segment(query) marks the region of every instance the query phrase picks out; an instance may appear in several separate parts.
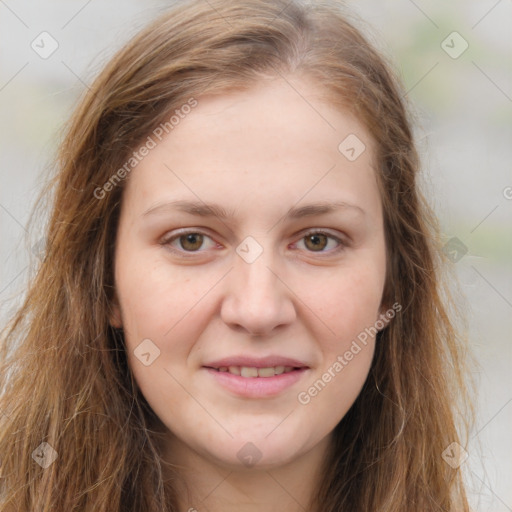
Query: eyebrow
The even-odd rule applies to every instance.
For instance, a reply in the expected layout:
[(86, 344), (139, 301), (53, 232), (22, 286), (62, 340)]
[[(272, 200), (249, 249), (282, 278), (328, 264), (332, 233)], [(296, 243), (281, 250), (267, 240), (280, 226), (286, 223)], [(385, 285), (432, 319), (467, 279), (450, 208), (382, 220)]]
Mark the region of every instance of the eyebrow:
[[(200, 217), (216, 217), (223, 220), (227, 220), (231, 217), (235, 217), (235, 211), (228, 211), (218, 204), (199, 201), (176, 200), (156, 204), (144, 211), (141, 217), (146, 217), (152, 215), (176, 210)], [(342, 210), (350, 210), (356, 212), (361, 215), (366, 215), (365, 211), (357, 205), (341, 201), (336, 202), (321, 202), (298, 207), (291, 207), (282, 218), (297, 219), (336, 212)]]

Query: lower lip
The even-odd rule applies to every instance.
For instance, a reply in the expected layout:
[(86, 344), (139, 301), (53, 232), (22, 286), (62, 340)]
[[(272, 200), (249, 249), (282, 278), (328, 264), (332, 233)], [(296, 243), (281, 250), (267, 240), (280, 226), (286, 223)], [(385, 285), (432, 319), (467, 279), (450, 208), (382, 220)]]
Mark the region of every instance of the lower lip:
[(222, 372), (209, 368), (205, 368), (221, 386), (238, 396), (249, 398), (262, 398), (275, 396), (297, 383), (309, 368), (303, 368), (271, 377), (259, 377), (249, 378), (243, 377), (226, 372)]

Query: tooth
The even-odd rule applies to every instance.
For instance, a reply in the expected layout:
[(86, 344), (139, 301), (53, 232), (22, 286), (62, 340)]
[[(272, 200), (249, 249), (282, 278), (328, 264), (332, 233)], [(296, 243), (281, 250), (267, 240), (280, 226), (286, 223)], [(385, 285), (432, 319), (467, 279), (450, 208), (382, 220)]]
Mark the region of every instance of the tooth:
[(240, 367), (234, 366), (230, 366), (229, 368), (229, 372), (232, 374), (239, 375), (241, 374), (240, 369)]
[(275, 374), (275, 370), (273, 367), (269, 367), (267, 368), (258, 368), (257, 370), (259, 378), (260, 377), (273, 377)]
[(218, 370), (220, 372), (228, 372), (228, 367), (219, 367)]
[(258, 369), (253, 367), (240, 367), (240, 375), (243, 377), (258, 377)]
[(289, 366), (285, 366), (284, 369), (284, 373), (287, 373), (293, 371), (294, 367)]
[(275, 375), (278, 375), (283, 373), (284, 371), (284, 366), (276, 366), (274, 369)]

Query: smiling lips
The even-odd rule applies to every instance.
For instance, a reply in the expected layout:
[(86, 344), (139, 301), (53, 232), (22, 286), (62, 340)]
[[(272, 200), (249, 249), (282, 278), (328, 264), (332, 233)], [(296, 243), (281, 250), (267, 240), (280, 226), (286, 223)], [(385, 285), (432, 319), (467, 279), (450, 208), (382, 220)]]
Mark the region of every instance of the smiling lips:
[(272, 377), (293, 371), (295, 368), (291, 366), (280, 366), (260, 368), (247, 366), (224, 366), (217, 369), (220, 372), (228, 372), (234, 375), (238, 375), (245, 378), (250, 378), (261, 377), (265, 378)]
[(228, 373), (246, 378), (255, 378), (259, 377), (268, 378), (309, 367), (302, 362), (297, 360), (279, 356), (269, 356), (262, 358), (253, 358), (245, 356), (236, 356), (221, 359), (204, 365), (206, 368), (210, 368), (221, 372)]
[(204, 368), (212, 375), (219, 384), (236, 395), (251, 398), (261, 398), (274, 396), (297, 382), (304, 374), (310, 368), (300, 361), (278, 356), (271, 356), (263, 358), (253, 358), (241, 356), (226, 358), (206, 364)]

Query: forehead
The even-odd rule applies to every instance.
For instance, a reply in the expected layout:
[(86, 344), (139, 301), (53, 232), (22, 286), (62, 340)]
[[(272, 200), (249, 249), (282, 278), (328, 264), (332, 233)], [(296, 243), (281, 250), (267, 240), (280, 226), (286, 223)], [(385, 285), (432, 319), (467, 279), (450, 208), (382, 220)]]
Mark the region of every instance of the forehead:
[[(351, 114), (328, 104), (316, 85), (304, 80), (288, 78), (262, 82), (247, 90), (197, 97), (195, 107), (171, 112), (173, 122), (162, 126), (163, 135), (159, 141), (152, 133), (156, 145), (131, 173), (126, 191), (127, 199), (149, 206), (147, 202), (166, 199), (203, 199), (218, 203), (232, 202), (234, 206), (256, 204), (262, 205), (274, 203), (296, 202), (307, 195), (312, 200), (340, 200), (354, 203), (361, 202), (371, 209), (379, 208), (379, 200), (373, 166), (374, 144), (361, 122)], [(337, 192), (342, 192), (342, 197), (335, 197)]]

